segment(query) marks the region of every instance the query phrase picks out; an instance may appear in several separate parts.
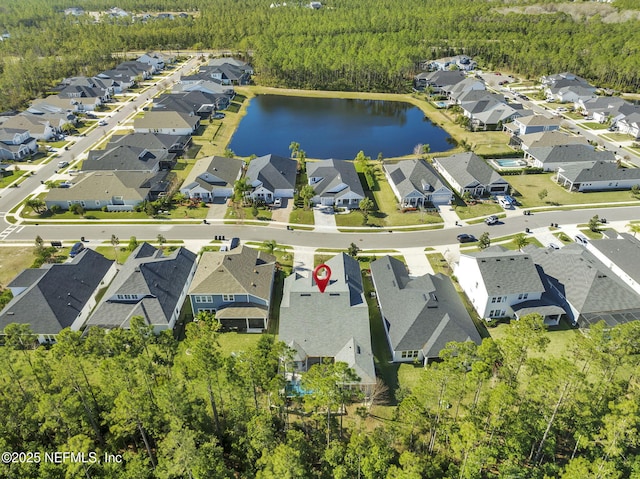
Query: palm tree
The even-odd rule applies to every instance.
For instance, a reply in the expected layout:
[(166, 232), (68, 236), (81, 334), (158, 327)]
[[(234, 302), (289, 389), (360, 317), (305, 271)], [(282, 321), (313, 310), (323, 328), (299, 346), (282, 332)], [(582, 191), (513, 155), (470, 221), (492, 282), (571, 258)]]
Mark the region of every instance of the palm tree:
[(312, 186), (310, 185), (306, 185), (301, 188), (299, 195), (304, 201), (304, 210), (308, 210), (311, 204), (311, 200), (315, 194), (315, 192)]
[(366, 224), (368, 220), (368, 216), (370, 211), (373, 209), (374, 205), (373, 201), (369, 198), (366, 197), (359, 201), (359, 207), (363, 216), (363, 223)]
[(45, 210), (46, 212), (46, 205), (44, 201), (38, 198), (34, 198), (32, 199), (31, 199), (26, 202), (26, 206), (30, 207), (33, 209), (36, 214), (42, 214)]
[(111, 239), (111, 243), (114, 249), (115, 259), (116, 263), (118, 263), (118, 246), (120, 242), (118, 237), (116, 235), (112, 234)]
[(291, 151), (291, 157), (294, 158), (296, 157), (300, 148), (300, 144), (298, 142), (292, 141), (289, 146), (289, 150)]
[(519, 233), (513, 238), (513, 242), (520, 252), (527, 245), (529, 244), (529, 238), (523, 233)]
[(635, 237), (638, 232), (640, 232), (640, 223), (630, 223), (625, 226), (633, 233), (634, 237)]
[(273, 254), (279, 247), (278, 243), (274, 240), (270, 240), (266, 240), (261, 244), (262, 248), (265, 252), (269, 254)]

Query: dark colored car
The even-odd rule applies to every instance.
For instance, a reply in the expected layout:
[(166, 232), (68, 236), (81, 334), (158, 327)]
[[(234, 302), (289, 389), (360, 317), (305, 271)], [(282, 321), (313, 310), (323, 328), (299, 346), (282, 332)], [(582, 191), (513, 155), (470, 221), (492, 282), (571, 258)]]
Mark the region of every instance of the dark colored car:
[(76, 242), (72, 247), (70, 251), (69, 256), (73, 258), (86, 248), (82, 242)]
[(230, 242), (230, 244), (229, 249), (232, 250), (237, 247), (238, 247), (240, 243), (240, 239), (237, 237), (233, 237)]
[(477, 241), (473, 235), (465, 234), (461, 234), (457, 236), (457, 239), (459, 243), (465, 243)]

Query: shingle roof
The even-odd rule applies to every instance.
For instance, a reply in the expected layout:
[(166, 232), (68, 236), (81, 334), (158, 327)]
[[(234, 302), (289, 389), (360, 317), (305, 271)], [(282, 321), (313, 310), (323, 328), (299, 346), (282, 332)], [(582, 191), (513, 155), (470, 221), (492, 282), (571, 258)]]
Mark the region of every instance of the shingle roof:
[(577, 136), (569, 135), (559, 131), (546, 131), (544, 132), (532, 133), (521, 136), (522, 144), (531, 148), (570, 144), (577, 144), (588, 145), (588, 142), (584, 136)]
[(547, 286), (548, 291), (558, 290), (580, 315), (591, 313), (608, 313), (629, 310), (640, 310), (640, 296), (624, 283), (591, 253), (581, 245), (575, 243), (567, 245), (559, 250), (543, 249), (530, 246), (525, 248), (526, 253), (530, 255), (541, 270), (541, 274)]
[(380, 306), (384, 316), (390, 324), (389, 331), (390, 342), (393, 350), (422, 350), (425, 357), (436, 358), (449, 341), (465, 342), (470, 340), (479, 345), (481, 338), (450, 279), (442, 274), (434, 275), (429, 274), (416, 278), (410, 278), (405, 265), (400, 261), (388, 255), (371, 263), (371, 270)]
[(193, 130), (201, 118), (199, 117), (173, 111), (152, 111), (154, 110), (145, 113), (144, 117), (134, 119), (134, 129), (155, 129), (178, 128), (189, 128)]
[(295, 185), (297, 170), (297, 162), (292, 159), (270, 154), (253, 159), (249, 164), (246, 175), (249, 185), (259, 181), (267, 190), (273, 192), (277, 189), (294, 189)]
[(150, 171), (158, 169), (160, 162), (168, 159), (169, 155), (168, 150), (155, 150), (151, 151), (141, 147), (124, 145), (117, 145), (104, 150), (90, 150), (87, 160), (83, 162), (82, 169), (85, 171), (113, 171), (117, 170), (128, 171)]
[(580, 183), (594, 181), (609, 181), (638, 180), (640, 183), (640, 169), (636, 168), (620, 168), (615, 162), (603, 161), (597, 161), (590, 164), (574, 165), (570, 165), (563, 168), (562, 175), (565, 178), (574, 183)]
[(335, 357), (346, 362), (357, 370), (363, 383), (375, 383), (375, 376), (369, 326), (368, 306), (365, 299), (359, 266), (356, 260), (344, 254), (340, 254), (330, 259), (326, 264), (332, 269), (331, 280), (324, 293), (320, 293), (312, 277), (305, 277), (296, 272), (286, 278), (280, 312), (279, 339), (290, 346), (295, 345), (310, 357)]
[[(322, 180), (312, 185), (317, 196), (324, 197), (331, 196), (338, 198), (350, 192), (363, 197), (365, 196), (363, 188), (353, 163), (349, 161), (329, 159), (317, 162), (311, 162), (307, 163), (307, 177), (320, 177)], [(345, 189), (336, 190), (341, 185), (346, 185)]]
[(534, 114), (513, 120), (523, 125), (528, 126), (560, 126), (561, 120), (557, 118), (549, 118), (542, 115)]
[(505, 183), (506, 181), (481, 158), (472, 152), (464, 152), (447, 157), (437, 158), (437, 162), (463, 187), (476, 181), (485, 186), (495, 183)]
[(545, 292), (544, 286), (530, 254), (517, 251), (511, 251), (499, 246), (493, 246), (481, 252), (467, 255), (475, 259), (489, 296), (497, 296), (515, 294), (527, 292)]
[(437, 173), (434, 168), (423, 160), (407, 160), (392, 164), (385, 164), (384, 168), (388, 174), (403, 199), (413, 192), (416, 191), (423, 195), (437, 190), (441, 188), (448, 188)]
[(597, 250), (606, 257), (632, 279), (640, 284), (640, 240), (631, 235), (626, 233), (621, 233), (617, 239), (603, 239), (590, 241), (591, 246)]
[(583, 162), (606, 161), (615, 162), (616, 158), (613, 152), (594, 150), (591, 146), (576, 144), (564, 144), (545, 147), (535, 147), (529, 148), (528, 153), (537, 160), (544, 164), (557, 163), (578, 163)]
[(189, 290), (189, 294), (250, 294), (269, 302), (275, 269), (275, 257), (255, 249), (243, 246), (227, 252), (203, 252)]
[(131, 133), (124, 135), (113, 135), (108, 143), (107, 148), (115, 146), (134, 146), (146, 149), (150, 151), (160, 150), (164, 149), (169, 150), (179, 145), (184, 145), (189, 142), (190, 137), (186, 135), (171, 135), (159, 133), (147, 133), (141, 132), (139, 133)]
[(238, 159), (215, 156), (198, 160), (184, 182), (180, 190), (190, 190), (197, 185), (211, 192), (218, 188), (232, 188), (239, 175), (242, 168), (243, 162)]
[[(168, 256), (163, 256), (161, 251), (144, 242), (129, 257), (115, 277), (100, 303), (89, 319), (87, 326), (116, 327), (127, 328), (132, 317), (141, 315), (147, 324), (157, 326), (167, 326), (176, 309), (183, 305), (178, 303), (181, 294), (190, 278), (190, 274), (196, 259), (196, 255), (182, 247), (178, 249)], [(115, 298), (117, 294), (139, 295), (144, 298), (137, 300), (120, 300)]]
[(34, 334), (57, 334), (64, 328), (71, 326), (101, 283), (114, 262), (90, 249), (85, 249), (68, 263), (48, 265), (38, 269), (25, 270), (11, 283), (11, 287), (28, 287), (25, 291), (13, 298), (0, 314), (0, 331), (10, 323), (30, 324)]

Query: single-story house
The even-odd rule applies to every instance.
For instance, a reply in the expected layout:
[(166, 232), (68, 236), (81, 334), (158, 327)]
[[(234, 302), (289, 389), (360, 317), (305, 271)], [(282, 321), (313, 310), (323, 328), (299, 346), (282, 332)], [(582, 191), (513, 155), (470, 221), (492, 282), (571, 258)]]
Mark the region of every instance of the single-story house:
[(560, 168), (564, 169), (571, 165), (579, 164), (584, 165), (599, 161), (610, 162), (615, 162), (616, 158), (613, 152), (602, 150), (595, 150), (593, 147), (585, 145), (568, 144), (566, 145), (558, 145), (546, 147), (539, 147), (529, 148), (525, 153), (525, 159), (529, 161), (533, 167), (541, 168), (545, 171), (556, 171)]
[(129, 328), (131, 319), (135, 317), (142, 317), (146, 325), (151, 325), (156, 333), (168, 329), (173, 329), (180, 313), (196, 269), (196, 255), (182, 246), (166, 257), (162, 251), (145, 242), (138, 246), (127, 259), (120, 269), (87, 323), (87, 327), (96, 326), (110, 329), (115, 328)]
[(51, 188), (44, 199), (47, 209), (56, 206), (66, 210), (73, 204), (79, 204), (86, 210), (97, 210), (106, 207), (108, 211), (131, 211), (139, 204), (146, 200), (153, 201), (160, 196), (164, 196), (171, 190), (172, 184), (170, 180), (168, 171), (161, 171), (156, 173), (137, 171), (114, 171), (110, 172), (98, 171), (80, 173), (78, 176), (74, 177), (72, 186), (68, 188)]
[(327, 358), (346, 363), (353, 369), (360, 379), (360, 385), (366, 389), (374, 386), (376, 382), (369, 323), (368, 307), (363, 286), (362, 277), (358, 263), (354, 258), (342, 253), (331, 258), (326, 264), (331, 270), (330, 282), (321, 293), (312, 275), (304, 276), (296, 271), (285, 279), (279, 319), (279, 339), (295, 351), (293, 359), (297, 369), (303, 371)]
[(568, 102), (575, 103), (581, 101), (587, 101), (596, 97), (595, 93), (596, 88), (588, 83), (585, 79), (569, 72), (565, 72), (557, 74), (541, 77), (542, 87), (548, 99), (564, 103)]
[[(526, 134), (518, 137), (512, 137), (509, 145), (511, 145), (526, 151), (532, 148), (574, 144), (585, 145), (593, 148), (593, 146), (589, 144), (586, 138), (582, 135), (575, 136), (564, 133), (560, 131), (553, 130), (544, 132)], [(516, 139), (520, 140), (515, 143), (512, 141)]]
[(597, 97), (584, 100), (585, 99), (581, 99), (576, 102), (574, 106), (576, 110), (582, 111), (585, 115), (593, 117), (593, 120), (602, 123), (606, 123), (608, 119), (617, 116), (617, 109), (628, 103), (628, 102), (620, 97)]
[(183, 136), (192, 134), (197, 130), (200, 125), (200, 117), (196, 115), (190, 115), (172, 111), (152, 111), (145, 112), (144, 117), (134, 119), (134, 131), (137, 133), (158, 133)]
[(206, 93), (219, 95), (220, 94), (228, 96), (231, 100), (236, 95), (233, 87), (219, 83), (211, 79), (205, 78), (203, 75), (197, 74), (186, 77), (181, 77), (180, 82), (174, 85), (172, 89), (172, 93), (181, 93), (198, 91)]
[(227, 64), (233, 65), (233, 66), (250, 75), (254, 74), (253, 68), (250, 65), (243, 61), (235, 58), (223, 57), (218, 58), (214, 58), (209, 60), (208, 65), (210, 67), (215, 67)]
[(365, 198), (364, 191), (353, 162), (342, 160), (329, 159), (317, 162), (311, 162), (307, 163), (307, 170), (308, 184), (314, 188), (315, 195), (312, 199), (313, 204), (319, 204), (323, 206), (334, 206), (352, 209), (357, 209), (361, 200)]
[(123, 135), (118, 135), (114, 134), (110, 139), (106, 149), (116, 146), (132, 146), (144, 148), (149, 151), (162, 150), (166, 150), (170, 153), (180, 156), (188, 149), (192, 141), (191, 135), (170, 135), (159, 133), (131, 133)]
[(243, 162), (238, 159), (214, 156), (209, 158), (203, 158), (198, 160), (185, 180), (180, 188), (180, 192), (191, 198), (195, 198), (207, 202), (211, 202), (216, 198), (226, 199), (232, 197), (235, 183), (242, 175)]
[(91, 150), (88, 155), (87, 159), (83, 161), (82, 168), (83, 171), (140, 171), (156, 173), (161, 169), (170, 169), (173, 164), (175, 159), (175, 155), (171, 154), (166, 150), (160, 150), (150, 151), (145, 148), (131, 146), (120, 145), (102, 150)]
[(388, 343), (394, 362), (425, 362), (429, 359), (436, 358), (447, 343), (454, 341), (459, 342), (471, 341), (479, 345), (481, 338), (450, 278), (442, 274), (433, 275), (428, 274), (415, 278), (410, 278), (405, 264), (391, 256), (384, 256), (371, 263), (371, 272)]
[(504, 127), (516, 135), (523, 135), (542, 132), (559, 130), (560, 126), (561, 120), (557, 118), (548, 118), (542, 115), (533, 114), (528, 116), (516, 117), (512, 122)]
[(430, 204), (436, 206), (449, 204), (453, 198), (453, 193), (432, 166), (423, 160), (404, 160), (393, 164), (385, 163), (383, 168), (387, 179), (401, 207), (418, 207)]
[(431, 89), (436, 94), (446, 94), (455, 85), (461, 82), (466, 78), (463, 72), (457, 71), (435, 71), (430, 73), (423, 72), (414, 77), (414, 87), (418, 90)]
[(262, 201), (266, 203), (272, 203), (275, 198), (293, 198), (297, 172), (297, 161), (293, 159), (270, 154), (253, 159), (249, 164), (246, 174), (247, 182), (252, 188), (248, 195), (255, 201)]
[(216, 318), (224, 329), (233, 329), (251, 332), (261, 332), (267, 330), (275, 270), (275, 257), (247, 246), (242, 246), (226, 252), (204, 252), (201, 257), (188, 293), (194, 316), (202, 311), (215, 313)]
[(447, 157), (434, 158), (433, 165), (440, 174), (458, 194), (463, 195), (467, 192), (476, 196), (503, 194), (508, 192), (509, 188), (508, 182), (504, 179), (481, 158), (472, 152), (465, 152)]
[(629, 190), (636, 185), (640, 185), (640, 168), (626, 168), (618, 166), (616, 162), (604, 161), (596, 161), (592, 163), (568, 165), (559, 169), (557, 176), (557, 182), (568, 189), (582, 192), (589, 191), (620, 190)]
[(7, 285), (13, 294), (13, 298), (0, 313), (0, 333), (10, 323), (29, 324), (41, 343), (55, 341), (55, 337), (62, 329), (69, 328), (75, 331), (81, 330), (96, 303), (96, 297), (100, 290), (111, 282), (117, 272), (115, 262), (90, 249), (86, 248), (69, 262), (60, 264), (46, 264), (39, 268), (25, 269)]

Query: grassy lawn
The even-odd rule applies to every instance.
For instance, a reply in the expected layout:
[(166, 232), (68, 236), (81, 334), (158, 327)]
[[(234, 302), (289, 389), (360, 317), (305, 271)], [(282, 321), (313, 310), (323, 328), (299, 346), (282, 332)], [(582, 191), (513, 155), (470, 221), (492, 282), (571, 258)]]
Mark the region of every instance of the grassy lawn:
[(597, 130), (606, 129), (609, 127), (607, 125), (602, 123), (596, 122), (584, 122), (579, 124), (581, 125), (579, 126), (593, 130)]
[[(550, 206), (581, 204), (590, 204), (624, 202), (631, 202), (634, 198), (629, 191), (574, 192), (570, 192), (554, 182), (551, 178), (554, 173), (542, 173), (544, 174), (508, 176), (507, 180), (515, 190), (519, 192), (521, 196), (516, 197), (523, 207)], [(542, 200), (539, 198), (538, 193), (545, 188), (549, 194)]]
[[(590, 229), (587, 227), (580, 227), (579, 229), (581, 233), (585, 236), (590, 239), (595, 239), (593, 240), (602, 239), (603, 237), (603, 233), (601, 232), (602, 230), (595, 232)], [(578, 225), (581, 226), (585, 226), (583, 225)]]
[(35, 246), (35, 242), (33, 247), (0, 247), (0, 289), (6, 285), (16, 277), (22, 270), (31, 266), (35, 258), (33, 253)]
[(252, 207), (241, 207), (237, 208), (232, 206), (233, 207), (228, 207), (224, 217), (224, 219), (253, 220), (268, 221), (272, 220), (272, 211), (264, 207), (258, 207), (258, 214), (255, 218), (252, 213)]
[(169, 210), (169, 216), (161, 215), (156, 215), (157, 218), (184, 219), (203, 219), (207, 217), (209, 211), (209, 207), (198, 207), (192, 208), (185, 206), (178, 206)]
[(188, 160), (182, 159), (178, 160), (176, 164), (172, 170), (177, 176), (180, 180), (184, 181), (189, 174), (195, 164), (196, 160)]
[[(575, 344), (576, 338), (580, 333), (578, 329), (574, 329), (567, 325), (565, 321), (561, 321), (560, 326), (549, 328), (547, 335), (550, 341), (546, 353), (531, 352), (531, 357), (544, 357), (555, 356), (553, 357), (571, 356), (571, 347)], [(503, 323), (488, 329), (493, 339), (498, 340), (504, 338), (508, 325)]]
[(481, 203), (478, 203), (474, 205), (456, 206), (455, 211), (461, 219), (465, 219), (481, 217), (499, 213), (503, 213), (504, 209), (496, 203), (490, 202), (485, 202)]
[(632, 136), (626, 134), (618, 133), (612, 133), (614, 132), (603, 135), (603, 137), (608, 139), (611, 141), (616, 142), (620, 142), (632, 140)]
[(12, 183), (26, 173), (26, 171), (22, 170), (18, 170), (20, 171), (14, 171), (12, 175), (4, 177), (0, 177), (0, 188), (2, 188), (6, 187), (10, 184)]
[(301, 208), (297, 208), (292, 211), (289, 218), (289, 223), (300, 224), (313, 225), (315, 224), (314, 219), (314, 215), (313, 210), (305, 210)]
[[(112, 260), (116, 260), (116, 253), (113, 246), (99, 246), (95, 248), (95, 251), (101, 254), (108, 259)], [(123, 264), (125, 262), (132, 252), (126, 247), (119, 246), (117, 254), (117, 260), (118, 264)]]
[(144, 212), (137, 212), (133, 211), (129, 212), (104, 212), (100, 210), (94, 210), (86, 211), (84, 216), (81, 216), (68, 211), (64, 211), (55, 215), (48, 211), (40, 215), (35, 213), (30, 207), (25, 206), (21, 214), (22, 217), (28, 219), (45, 219), (68, 220), (91, 220), (110, 219), (119, 220), (142, 219), (149, 219), (149, 216)]
[(226, 332), (220, 334), (218, 339), (223, 357), (229, 356), (234, 352), (242, 352), (256, 346), (260, 338), (261, 334), (252, 334), (232, 332)]
[(431, 254), (427, 254), (426, 256), (435, 274), (442, 273), (451, 277), (452, 271), (447, 261), (441, 253), (433, 253)]

